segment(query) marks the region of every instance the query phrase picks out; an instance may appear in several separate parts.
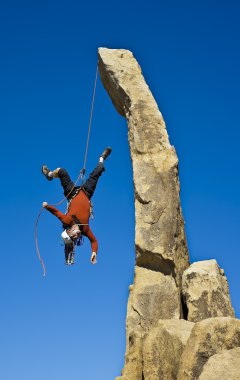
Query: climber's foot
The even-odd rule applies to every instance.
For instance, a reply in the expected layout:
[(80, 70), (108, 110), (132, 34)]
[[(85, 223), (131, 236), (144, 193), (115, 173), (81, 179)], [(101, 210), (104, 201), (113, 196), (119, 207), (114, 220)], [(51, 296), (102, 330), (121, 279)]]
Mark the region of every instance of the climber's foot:
[(46, 165), (43, 165), (42, 167), (42, 171), (43, 175), (47, 178), (48, 181), (50, 181), (54, 178), (49, 176), (50, 170)]
[(112, 150), (111, 147), (107, 147), (100, 156), (100, 161), (104, 161), (111, 153)]

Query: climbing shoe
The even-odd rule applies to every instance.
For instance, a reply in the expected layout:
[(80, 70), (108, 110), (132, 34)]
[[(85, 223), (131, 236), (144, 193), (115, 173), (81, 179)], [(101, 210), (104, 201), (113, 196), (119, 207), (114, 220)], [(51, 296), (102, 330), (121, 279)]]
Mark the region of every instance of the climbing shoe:
[(43, 165), (42, 168), (42, 172), (43, 174), (47, 179), (48, 180), (50, 181), (53, 180), (53, 177), (49, 177), (48, 174), (50, 171), (46, 165)]
[(103, 161), (104, 160), (110, 155), (112, 150), (111, 147), (107, 147), (103, 152), (100, 157), (102, 157)]

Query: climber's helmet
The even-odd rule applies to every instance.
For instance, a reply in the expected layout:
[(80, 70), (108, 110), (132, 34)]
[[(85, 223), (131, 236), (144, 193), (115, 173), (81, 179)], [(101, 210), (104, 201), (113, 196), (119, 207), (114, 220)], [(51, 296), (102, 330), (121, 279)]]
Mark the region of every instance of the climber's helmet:
[(78, 224), (75, 224), (71, 227), (66, 229), (62, 232), (61, 236), (65, 243), (66, 244), (70, 244), (74, 242), (81, 236), (81, 232)]
[(69, 244), (73, 243), (73, 241), (68, 234), (66, 228), (61, 234), (62, 239), (63, 239), (65, 244)]

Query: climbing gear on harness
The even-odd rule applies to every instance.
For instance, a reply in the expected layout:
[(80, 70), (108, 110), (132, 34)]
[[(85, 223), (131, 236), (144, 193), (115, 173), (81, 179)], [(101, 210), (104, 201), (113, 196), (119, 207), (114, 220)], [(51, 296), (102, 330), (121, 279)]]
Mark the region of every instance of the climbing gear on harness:
[(90, 218), (93, 219), (94, 219), (93, 203), (91, 200), (90, 200), (89, 199), (90, 207)]
[(53, 179), (53, 178), (48, 176), (48, 174), (50, 171), (50, 169), (45, 165), (42, 166), (42, 171), (43, 175), (47, 178), (48, 181), (52, 181)]
[(80, 175), (83, 182), (83, 179), (85, 176), (86, 171), (83, 167), (80, 171)]
[[(81, 179), (83, 184), (85, 176), (86, 170), (86, 166), (88, 151), (90, 136), (91, 128), (92, 124), (92, 120), (94, 105), (98, 75), (99, 70), (98, 67), (98, 62), (97, 65), (95, 79), (92, 100), (91, 109), (88, 127), (88, 130), (86, 146), (84, 160), (83, 168), (81, 169), (78, 177), (76, 181), (71, 190), (65, 197), (55, 204), (53, 204), (53, 206), (57, 206), (63, 203), (71, 194), (75, 188), (79, 180)], [(38, 242), (38, 225), (40, 217), (44, 209), (43, 207), (42, 207), (37, 217), (35, 224), (35, 241), (36, 249), (38, 257), (43, 269), (43, 275), (45, 278), (46, 274), (46, 268), (43, 260), (40, 253)], [(50, 169), (48, 169), (46, 165), (43, 165), (42, 170), (43, 173), (50, 182), (52, 179), (52, 177), (48, 177), (49, 170), (48, 172), (46, 171)]]

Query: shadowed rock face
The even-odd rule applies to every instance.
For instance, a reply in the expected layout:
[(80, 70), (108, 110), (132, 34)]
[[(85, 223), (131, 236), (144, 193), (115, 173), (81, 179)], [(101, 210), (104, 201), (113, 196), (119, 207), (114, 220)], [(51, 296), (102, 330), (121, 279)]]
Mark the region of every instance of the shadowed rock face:
[(161, 272), (167, 275), (172, 275), (175, 279), (178, 286), (181, 282), (182, 273), (189, 265), (188, 253), (184, 230), (184, 223), (181, 210), (179, 196), (178, 161), (174, 147), (170, 145), (164, 121), (156, 103), (143, 77), (140, 67), (130, 51), (99, 48), (99, 68), (102, 82), (110, 96), (114, 105), (120, 114), (126, 117), (128, 124), (128, 135), (133, 168), (133, 173), (135, 196), (135, 205), (136, 227), (135, 231), (136, 265)]

